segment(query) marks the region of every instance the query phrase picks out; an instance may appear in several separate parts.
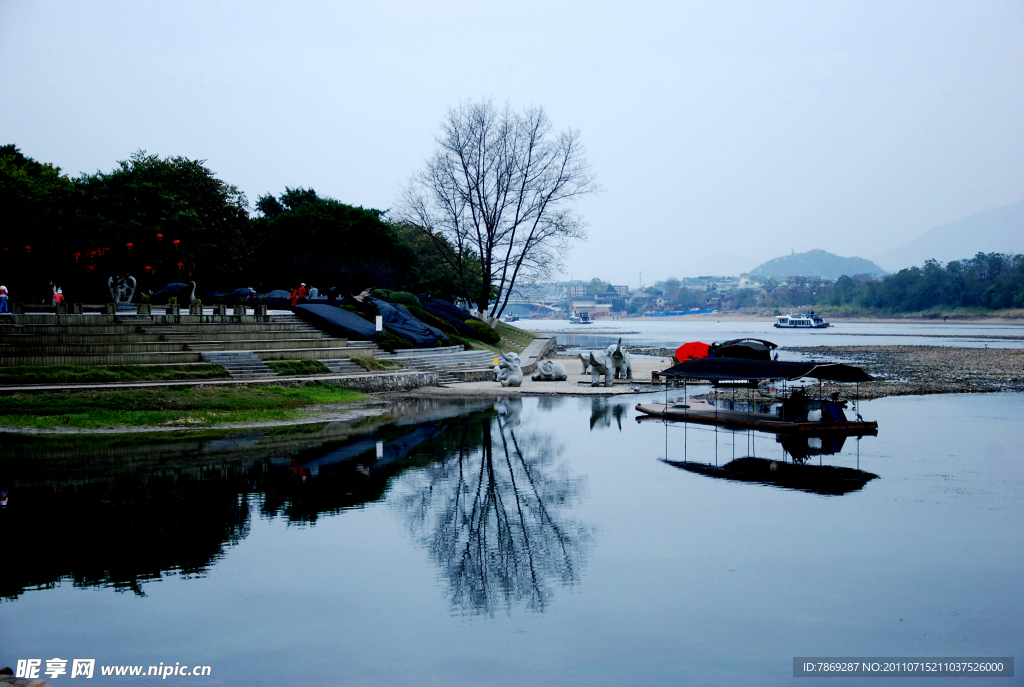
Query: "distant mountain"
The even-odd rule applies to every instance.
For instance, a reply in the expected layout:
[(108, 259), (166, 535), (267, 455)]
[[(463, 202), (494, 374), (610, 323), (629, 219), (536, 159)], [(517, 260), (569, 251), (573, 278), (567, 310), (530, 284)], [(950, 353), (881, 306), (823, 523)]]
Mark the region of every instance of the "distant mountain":
[(977, 252), (1024, 253), (1024, 201), (1012, 205), (990, 209), (949, 224), (932, 229), (904, 246), (877, 256), (876, 261), (893, 271), (912, 266), (922, 266), (927, 259), (934, 259), (945, 262), (973, 257)]
[(750, 272), (751, 276), (774, 277), (804, 276), (809, 277), (818, 276), (833, 280), (843, 275), (867, 274), (882, 275), (886, 271), (869, 260), (857, 257), (841, 257), (819, 249), (799, 254), (795, 253), (767, 261)]

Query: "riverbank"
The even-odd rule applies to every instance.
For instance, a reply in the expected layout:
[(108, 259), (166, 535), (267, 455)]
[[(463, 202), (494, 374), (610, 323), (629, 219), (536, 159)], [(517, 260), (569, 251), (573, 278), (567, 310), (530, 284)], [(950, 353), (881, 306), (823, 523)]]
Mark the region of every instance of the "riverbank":
[[(892, 396), (955, 393), (978, 393), (1004, 391), (1024, 391), (1024, 351), (1017, 349), (936, 347), (928, 346), (843, 346), (787, 347), (782, 350), (795, 352), (811, 359), (843, 362), (862, 367), (879, 380), (860, 385), (859, 392), (862, 400)], [(837, 385), (838, 389), (846, 396), (849, 392), (849, 385)]]
[(164, 432), (282, 426), (357, 419), (386, 412), (386, 405), (381, 400), (350, 389), (319, 384), (288, 387), (256, 386), (181, 387), (158, 389), (129, 389), (40, 394), (15, 393), (3, 397), (3, 415), (0, 419), (0, 431), (34, 434), (117, 433)]

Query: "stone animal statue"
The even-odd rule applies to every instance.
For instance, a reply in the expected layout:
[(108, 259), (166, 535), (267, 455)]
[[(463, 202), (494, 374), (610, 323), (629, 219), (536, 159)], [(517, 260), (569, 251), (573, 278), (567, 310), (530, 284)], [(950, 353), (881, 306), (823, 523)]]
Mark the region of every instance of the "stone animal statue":
[(567, 380), (568, 376), (565, 366), (560, 362), (549, 360), (540, 360), (537, 365), (537, 371), (532, 377), (532, 381), (563, 381)]
[(627, 349), (621, 347), (621, 337), (615, 346), (609, 346), (608, 351), (614, 371), (614, 376), (616, 379), (620, 378), (631, 379), (633, 378), (630, 354)]
[(523, 374), (521, 366), (521, 361), (518, 355), (514, 353), (506, 353), (500, 349), (501, 361), (496, 372), (498, 379), (503, 387), (520, 387), (523, 380)]
[(604, 375), (604, 386), (611, 387), (613, 383), (614, 368), (612, 364), (612, 357), (606, 350), (595, 353), (591, 352), (589, 358), (589, 364), (591, 371), (593, 387), (601, 386), (600, 377)]
[(591, 374), (592, 370), (589, 359), (591, 354), (579, 354), (580, 359), (583, 365), (583, 369), (582, 374), (584, 375)]

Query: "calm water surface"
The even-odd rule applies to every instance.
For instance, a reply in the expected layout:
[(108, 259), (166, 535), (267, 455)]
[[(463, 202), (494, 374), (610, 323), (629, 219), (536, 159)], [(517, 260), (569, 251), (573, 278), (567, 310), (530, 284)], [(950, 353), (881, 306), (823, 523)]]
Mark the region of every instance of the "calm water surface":
[(767, 339), (783, 346), (905, 345), (1016, 348), (1024, 348), (1024, 326), (1000, 323), (978, 324), (879, 322), (857, 323), (838, 322), (831, 328), (819, 330), (787, 330), (774, 328), (772, 321), (751, 322), (695, 320), (667, 321), (657, 318), (630, 318), (622, 320), (600, 321), (591, 325), (571, 325), (565, 320), (520, 320), (516, 326), (534, 330), (572, 331), (556, 335), (560, 344), (593, 348), (602, 347), (614, 342), (620, 334), (587, 334), (588, 329), (606, 332), (621, 331), (624, 344), (675, 348), (685, 342), (697, 340), (709, 342), (747, 337)]
[[(879, 436), (834, 443), (782, 444), (772, 435), (636, 421), (636, 398), (533, 398), (479, 402), (406, 401), (402, 420), (161, 442), (103, 437), (45, 441), (3, 438), (0, 448), (0, 484), (10, 492), (0, 520), (6, 551), (0, 574), (0, 664), (11, 665), (19, 658), (96, 657), (98, 664), (208, 663), (214, 674), (202, 684), (519, 685), (791, 684), (793, 656), (1024, 656), (1024, 447), (1021, 394), (898, 397), (862, 403), (861, 414), (880, 423)], [(832, 491), (820, 471), (801, 484), (739, 481), (693, 470), (752, 456), (810, 472), (818, 465), (846, 467), (861, 478)]]

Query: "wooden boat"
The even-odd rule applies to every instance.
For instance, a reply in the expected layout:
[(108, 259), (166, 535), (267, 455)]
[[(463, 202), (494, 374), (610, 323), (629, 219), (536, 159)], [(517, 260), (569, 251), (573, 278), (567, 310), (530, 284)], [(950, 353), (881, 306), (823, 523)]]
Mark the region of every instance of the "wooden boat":
[[(636, 405), (636, 409), (653, 419), (701, 423), (743, 429), (756, 429), (782, 434), (833, 435), (864, 435), (877, 433), (877, 422), (863, 420), (858, 413), (854, 421), (847, 419), (844, 410), (848, 403), (837, 398), (811, 399), (798, 386), (787, 396), (761, 396), (751, 400), (744, 411), (705, 401), (686, 403), (653, 403)], [(716, 386), (755, 388), (765, 380), (795, 380), (807, 378), (837, 382), (858, 383), (875, 379), (859, 368), (843, 364), (740, 359), (736, 358), (702, 358), (685, 361), (659, 373), (659, 379), (710, 383)]]
[(687, 404), (669, 403), (638, 404), (635, 409), (647, 416), (637, 420), (666, 420), (715, 425), (737, 429), (755, 429), (779, 434), (864, 436), (877, 434), (878, 423), (874, 421), (845, 421), (823, 420), (785, 421), (778, 415), (768, 413), (746, 412), (720, 408), (706, 401), (691, 401)]

